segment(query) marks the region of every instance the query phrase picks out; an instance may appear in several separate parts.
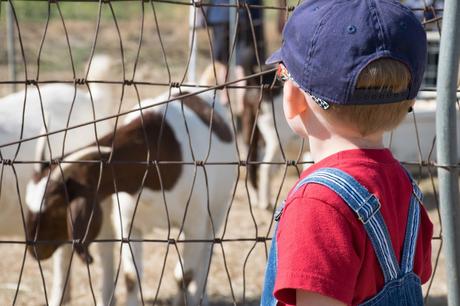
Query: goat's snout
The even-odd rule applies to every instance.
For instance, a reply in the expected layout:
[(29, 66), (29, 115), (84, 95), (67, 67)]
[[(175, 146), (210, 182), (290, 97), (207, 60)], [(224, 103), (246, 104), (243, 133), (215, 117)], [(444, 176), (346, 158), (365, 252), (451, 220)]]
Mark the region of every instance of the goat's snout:
[(88, 244), (83, 242), (80, 240), (74, 240), (73, 242), (73, 246), (77, 254), (84, 263), (90, 264), (94, 261), (92, 256), (89, 251)]
[(89, 251), (89, 245), (98, 235), (102, 225), (102, 212), (99, 203), (91, 200), (90, 198), (78, 197), (70, 202), (67, 225), (68, 235), (73, 241), (74, 249), (82, 261), (89, 264), (93, 262), (93, 258)]
[(26, 200), (28, 208), (28, 213), (26, 221), (28, 245), (28, 249), (31, 255), (35, 258), (41, 260), (51, 257), (57, 248), (68, 239), (66, 229), (66, 207), (63, 205), (59, 205), (61, 196), (53, 193), (50, 196), (49, 191), (51, 190), (56, 192), (60, 190), (60, 185), (50, 182), (47, 188), (46, 179), (43, 179), (38, 182), (30, 182), (27, 188)]

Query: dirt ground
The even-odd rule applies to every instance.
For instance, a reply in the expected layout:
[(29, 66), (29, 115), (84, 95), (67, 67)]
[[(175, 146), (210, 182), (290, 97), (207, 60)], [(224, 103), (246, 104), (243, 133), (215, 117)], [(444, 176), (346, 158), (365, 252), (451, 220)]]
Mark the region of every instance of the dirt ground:
[[(266, 258), (266, 245), (261, 242), (226, 242), (215, 246), (207, 288), (211, 306), (233, 305), (232, 292), (238, 305), (258, 305), (259, 301)], [(126, 65), (124, 77), (121, 62), (120, 44), (113, 21), (109, 17), (101, 26), (95, 53), (109, 53), (116, 61), (110, 80), (132, 79), (134, 63), (139, 39), (140, 18), (118, 20)], [(144, 243), (145, 274), (142, 285), (145, 304), (152, 304), (159, 289), (157, 305), (170, 305), (176, 289), (173, 271), (178, 256), (171, 246), (166, 261), (165, 275), (159, 287), (159, 279), (167, 245), (155, 243)], [(172, 13), (167, 13), (167, 7), (158, 17), (173, 82), (180, 81), (184, 73), (188, 55), (187, 9), (181, 7)], [(226, 238), (254, 238), (258, 236), (272, 236), (268, 232), (273, 212), (250, 207), (244, 185), (244, 174), (238, 183), (236, 195), (229, 217)], [(73, 79), (62, 24), (57, 20), (51, 20), (43, 49), (40, 76), (40, 80)], [(168, 82), (168, 69), (164, 64), (152, 12), (150, 8), (146, 12), (143, 44), (135, 79), (152, 82)], [(0, 305), (11, 305), (16, 291), (24, 254), (24, 246), (15, 244), (0, 244)], [(82, 78), (86, 61), (89, 56), (95, 30), (95, 19), (82, 21), (73, 19), (66, 22), (75, 61), (77, 76)], [(44, 290), (36, 261), (26, 253), (24, 267), (16, 305), (45, 305)], [(28, 67), (29, 79), (34, 78), (37, 72), (36, 58), (45, 27), (45, 19), (38, 21), (21, 22), (21, 30)], [(441, 241), (433, 240), (433, 263), (436, 267), (427, 305), (446, 305), (447, 286), (445, 279), (444, 256), (437, 257)], [(87, 267), (76, 257), (72, 269), (72, 305), (93, 305)], [(440, 228), (434, 193), (430, 178), (425, 176), (420, 181), (431, 217), (436, 226), (434, 236), (439, 236)], [(206, 32), (201, 31), (198, 36), (199, 43), (198, 72), (209, 63), (209, 49)], [(96, 257), (96, 261), (90, 266), (91, 278), (96, 295), (100, 284), (100, 259)], [(279, 41), (273, 21), (266, 30), (269, 50), (273, 50)], [(141, 98), (151, 97), (167, 89), (160, 86), (140, 86)], [(52, 261), (42, 261), (43, 273), (48, 294), (51, 287)], [(8, 80), (5, 51), (2, 47), (0, 61), (0, 80)], [(131, 87), (126, 90), (123, 101), (126, 108), (136, 103), (135, 94)], [(116, 291), (117, 300), (121, 306), (125, 295), (124, 278), (120, 277)], [(289, 186), (294, 184), (296, 176), (294, 171), (290, 171), (280, 195), (286, 195)], [(281, 176), (277, 175), (272, 193), (275, 198), (280, 186)], [(25, 79), (22, 60), (19, 60), (18, 79)], [(3, 96), (11, 91), (11, 85), (0, 85), (0, 92)], [(23, 239), (22, 237), (0, 237), (3, 241)], [(152, 234), (156, 237), (166, 237), (166, 232), (159, 231)], [(121, 88), (117, 86), (114, 90), (120, 98)], [(118, 248), (114, 255), (119, 258)], [(229, 270), (227, 275), (224, 262)], [(1, 34), (4, 39), (4, 27)], [(113, 103), (119, 103), (119, 97)], [(426, 284), (423, 290), (429, 290)]]
[[(225, 254), (225, 259), (229, 272), (231, 284), (226, 273), (223, 254), (220, 245), (215, 245), (208, 282), (208, 292), (211, 305), (218, 306), (233, 305), (232, 290), (238, 305), (258, 305), (261, 291), (265, 261), (265, 247), (264, 243), (244, 242), (226, 242), (222, 244)], [(229, 215), (228, 228), (225, 238), (254, 238), (256, 234), (256, 226), (260, 236), (266, 236), (273, 212), (252, 208), (256, 224), (252, 219), (244, 185), (244, 178), (238, 184), (235, 200)], [(4, 259), (0, 262), (0, 305), (12, 305), (24, 251), (24, 246), (1, 244), (0, 251)], [(148, 305), (153, 304), (158, 286), (159, 278), (166, 251), (166, 245), (157, 243), (144, 243), (145, 274), (142, 285), (144, 301)], [(27, 254), (20, 288), (16, 305), (45, 305), (45, 297), (37, 262)], [(86, 267), (79, 258), (74, 258), (72, 272), (72, 301), (69, 305), (81, 306), (93, 304), (88, 275)], [(172, 299), (176, 293), (176, 283), (173, 277), (173, 270), (178, 258), (174, 248), (170, 247), (169, 254), (167, 258), (165, 274), (160, 288), (156, 305), (170, 305)], [(446, 305), (446, 295), (447, 289), (445, 279), (444, 258), (441, 254), (433, 280), (427, 305)], [(436, 226), (435, 231), (435, 237), (440, 231), (430, 178), (424, 178), (420, 182), (425, 194), (426, 204), (429, 210), (430, 216)], [(90, 266), (92, 284), (97, 295), (101, 280), (99, 263), (101, 259), (96, 257), (96, 261)], [(52, 263), (50, 259), (42, 262), (43, 273), (48, 294), (51, 287), (51, 279)], [(117, 301), (122, 305), (125, 293), (124, 279), (121, 275), (116, 290)], [(297, 175), (291, 170), (281, 194), (285, 195), (287, 191), (287, 186), (294, 184)], [(440, 244), (436, 239), (433, 243), (433, 266), (435, 263)], [(158, 230), (152, 236), (166, 238), (166, 233)], [(115, 247), (116, 264), (118, 261), (119, 249)], [(274, 190), (274, 199), (278, 190)], [(276, 178), (281, 181), (281, 175)], [(428, 289), (426, 284), (424, 290)]]
[[(244, 290), (247, 305), (257, 304), (260, 293), (265, 259), (265, 248), (263, 243), (258, 243), (251, 252), (254, 242), (226, 242), (222, 244), (224, 251), (233, 290), (236, 299), (241, 303)], [(0, 248), (3, 257), (12, 259), (1, 262), (0, 291), (0, 305), (9, 305), (12, 301), (19, 272), (24, 248), (20, 246), (7, 245)], [(144, 301), (148, 304), (153, 301), (157, 290), (159, 277), (164, 259), (167, 245), (156, 243), (144, 243), (145, 274), (142, 286)], [(224, 266), (222, 250), (219, 245), (215, 245), (208, 284), (208, 289), (211, 305), (232, 305), (230, 284)], [(247, 201), (244, 194), (243, 182), (241, 180), (229, 219), (226, 238), (255, 238), (255, 226), (251, 218)], [(37, 262), (27, 254), (22, 283), (18, 298), (17, 305), (36, 305), (45, 304), (44, 295)], [(79, 259), (75, 258), (72, 274), (72, 305), (88, 305), (92, 303), (86, 266)], [(166, 272), (160, 289), (158, 305), (167, 305), (175, 293), (176, 283), (173, 277), (173, 272), (177, 259), (177, 255), (175, 250), (171, 245), (166, 263)], [(255, 209), (254, 213), (260, 235), (266, 235), (271, 217), (271, 212)], [(100, 278), (99, 257), (90, 267), (93, 283), (97, 291)], [(48, 293), (50, 286), (52, 265), (50, 260), (42, 262)], [(118, 302), (123, 302), (125, 290), (124, 280), (121, 275), (116, 292)], [(166, 232), (159, 231), (152, 234), (156, 237), (166, 237)], [(117, 246), (114, 255), (119, 258)]]

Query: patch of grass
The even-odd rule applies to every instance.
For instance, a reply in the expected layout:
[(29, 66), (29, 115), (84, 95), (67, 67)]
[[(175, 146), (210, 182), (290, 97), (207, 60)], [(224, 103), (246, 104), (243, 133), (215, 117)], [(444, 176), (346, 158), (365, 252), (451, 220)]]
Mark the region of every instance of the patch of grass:
[[(49, 10), (51, 19), (59, 18), (59, 14), (56, 3), (50, 5), (45, 1), (13, 1), (13, 5), (17, 16), (20, 22), (29, 21), (42, 21), (46, 19), (48, 15)], [(97, 19), (99, 7), (97, 2), (86, 3), (85, 2), (60, 2), (59, 6), (65, 20), (93, 20)], [(113, 11), (117, 19), (122, 20), (126, 20), (132, 18), (138, 18), (141, 14), (141, 2), (133, 1), (115, 1), (111, 3)], [(170, 14), (174, 15), (175, 9), (180, 6), (162, 3), (154, 3), (157, 14)], [(102, 7), (101, 16), (102, 20), (111, 20), (113, 16), (109, 5), (103, 2)], [(8, 3), (4, 2), (1, 5), (1, 15), (5, 14)], [(144, 3), (145, 10), (152, 10), (150, 3)]]

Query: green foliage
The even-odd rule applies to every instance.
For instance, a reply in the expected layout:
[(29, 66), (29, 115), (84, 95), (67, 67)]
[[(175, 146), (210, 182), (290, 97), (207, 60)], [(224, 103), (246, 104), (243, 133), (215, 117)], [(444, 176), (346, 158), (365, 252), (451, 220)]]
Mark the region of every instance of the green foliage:
[[(12, 1), (18, 18), (20, 22), (29, 21), (42, 21), (47, 18), (49, 7), (50, 9), (50, 19), (60, 18), (56, 3), (49, 6), (47, 1)], [(80, 2), (59, 2), (60, 9), (65, 20), (93, 20), (97, 19), (99, 6), (97, 2), (86, 3)], [(141, 11), (141, 6), (139, 2), (131, 1), (120, 1), (118, 2), (112, 2), (113, 11), (117, 19), (122, 20), (128, 19), (139, 15)], [(108, 4), (103, 4), (102, 8), (101, 17), (104, 20), (108, 20), (112, 19), (112, 13)], [(2, 13), (8, 4), (4, 2), (2, 4)]]

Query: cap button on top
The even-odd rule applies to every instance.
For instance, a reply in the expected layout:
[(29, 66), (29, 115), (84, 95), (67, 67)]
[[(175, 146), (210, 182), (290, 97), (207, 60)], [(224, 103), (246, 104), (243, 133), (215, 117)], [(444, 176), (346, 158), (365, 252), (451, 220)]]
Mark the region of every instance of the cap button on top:
[(350, 34), (354, 34), (356, 31), (357, 30), (355, 26), (353, 25), (349, 25), (347, 28), (347, 32)]

